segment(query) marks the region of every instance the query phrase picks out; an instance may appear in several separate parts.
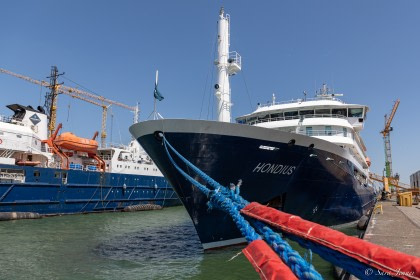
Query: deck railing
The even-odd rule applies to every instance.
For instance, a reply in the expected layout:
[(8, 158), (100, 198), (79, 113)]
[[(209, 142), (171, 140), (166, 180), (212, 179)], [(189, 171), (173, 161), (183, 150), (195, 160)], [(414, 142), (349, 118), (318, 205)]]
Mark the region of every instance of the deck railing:
[(12, 117), (8, 116), (0, 115), (0, 122), (10, 123), (12, 119)]
[(294, 133), (310, 136), (335, 136), (346, 137), (354, 139), (353, 137), (353, 133), (347, 132), (345, 132), (341, 130), (302, 130), (304, 131), (291, 132)]
[(328, 100), (333, 101), (337, 101), (343, 104), (347, 104), (345, 102), (340, 99), (333, 97), (326, 96), (324, 97), (321, 96), (313, 98), (298, 99), (294, 99), (286, 101), (272, 102), (268, 102), (265, 104), (259, 104), (257, 108), (268, 107), (275, 105), (287, 104), (298, 103), (306, 102), (311, 101)]
[(278, 121), (293, 120), (298, 119), (315, 118), (338, 118), (342, 119), (346, 118), (345, 116), (337, 114), (306, 114), (306, 115), (286, 116), (281, 117), (269, 118), (257, 119), (246, 123), (250, 125), (256, 125), (254, 124), (269, 122)]

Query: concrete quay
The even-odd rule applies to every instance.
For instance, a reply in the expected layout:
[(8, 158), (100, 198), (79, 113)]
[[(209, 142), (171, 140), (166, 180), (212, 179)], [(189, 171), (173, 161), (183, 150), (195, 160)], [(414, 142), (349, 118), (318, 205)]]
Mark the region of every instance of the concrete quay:
[(408, 207), (398, 206), (395, 201), (378, 201), (377, 206), (382, 204), (383, 213), (378, 213), (380, 209), (376, 208), (370, 220), (363, 238), (364, 240), (405, 253), (415, 256), (420, 257), (420, 205), (415, 205)]

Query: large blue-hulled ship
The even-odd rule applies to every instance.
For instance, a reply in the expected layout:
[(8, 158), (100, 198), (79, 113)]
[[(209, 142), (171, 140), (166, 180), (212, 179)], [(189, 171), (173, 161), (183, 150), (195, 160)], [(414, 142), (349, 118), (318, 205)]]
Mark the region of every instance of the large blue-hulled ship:
[(36, 108), (14, 104), (6, 106), (14, 112), (10, 117), (0, 116), (0, 212), (34, 212), (43, 215), (69, 214), (93, 212), (114, 211), (122, 210), (127, 206), (142, 204), (154, 204), (164, 206), (172, 206), (181, 204), (172, 188), (153, 162), (136, 141), (131, 141), (129, 145), (110, 145), (99, 148), (97, 142), (93, 139), (81, 138), (69, 133), (58, 134), (59, 128), (53, 136), (47, 137), (47, 116), (41, 107)]
[[(171, 163), (162, 143), (163, 135), (180, 154), (214, 179), (229, 188), (232, 184), (237, 185), (240, 180), (240, 193), (247, 201), (256, 201), (318, 223), (329, 226), (343, 224), (358, 220), (375, 203), (375, 190), (369, 176), (370, 161), (366, 154), (366, 149), (359, 132), (363, 129), (368, 107), (364, 105), (346, 103), (337, 98), (342, 95), (334, 93), (325, 85), (316, 93), (314, 98), (304, 98), (283, 102), (277, 102), (273, 93), (272, 101), (263, 105), (259, 104), (256, 110), (250, 114), (236, 118), (236, 123), (231, 123), (231, 106), (229, 77), (241, 70), (241, 57), (235, 52), (229, 52), (229, 17), (222, 9), (219, 16), (218, 55), (216, 62), (219, 73), (218, 82), (215, 86), (215, 94), (218, 99), (218, 121), (160, 119), (137, 123), (130, 127), (130, 131), (151, 157), (174, 188), (190, 215), (204, 249), (208, 249), (245, 242), (228, 214), (215, 210), (208, 211), (208, 199), (179, 173)], [(187, 173), (198, 179), (179, 159), (178, 164)]]

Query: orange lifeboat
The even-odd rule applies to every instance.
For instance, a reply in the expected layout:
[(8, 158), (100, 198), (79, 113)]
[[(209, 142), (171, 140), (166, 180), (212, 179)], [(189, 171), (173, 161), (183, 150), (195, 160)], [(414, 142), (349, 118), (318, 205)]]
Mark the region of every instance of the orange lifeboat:
[(61, 148), (76, 151), (85, 152), (89, 154), (96, 154), (98, 147), (98, 142), (94, 140), (90, 139), (84, 138), (79, 137), (70, 132), (65, 132), (58, 136), (57, 136), (53, 143)]
[(41, 162), (39, 161), (30, 161), (18, 160), (17, 162), (16, 160), (16, 165), (23, 166), (35, 166), (41, 164)]

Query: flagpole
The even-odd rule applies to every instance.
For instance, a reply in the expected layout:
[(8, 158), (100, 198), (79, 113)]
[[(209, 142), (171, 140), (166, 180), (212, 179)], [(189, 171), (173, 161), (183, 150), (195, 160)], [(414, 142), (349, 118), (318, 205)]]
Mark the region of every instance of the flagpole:
[(156, 76), (154, 92), (154, 107), (153, 111), (150, 115), (149, 118), (148, 118), (149, 120), (151, 115), (152, 116), (153, 114), (153, 119), (156, 120), (160, 118), (162, 119), (163, 117), (158, 113), (156, 108), (157, 106), (157, 100), (160, 101), (164, 99), (164, 97), (159, 93), (158, 88), (158, 69), (156, 72)]
[[(157, 119), (156, 108), (156, 97), (154, 100), (154, 116), (153, 116), (155, 120)], [(155, 90), (157, 88), (158, 82), (158, 70), (156, 70), (155, 86)]]
[(156, 98), (154, 98), (154, 104), (153, 119), (156, 120), (157, 119), (156, 114)]

